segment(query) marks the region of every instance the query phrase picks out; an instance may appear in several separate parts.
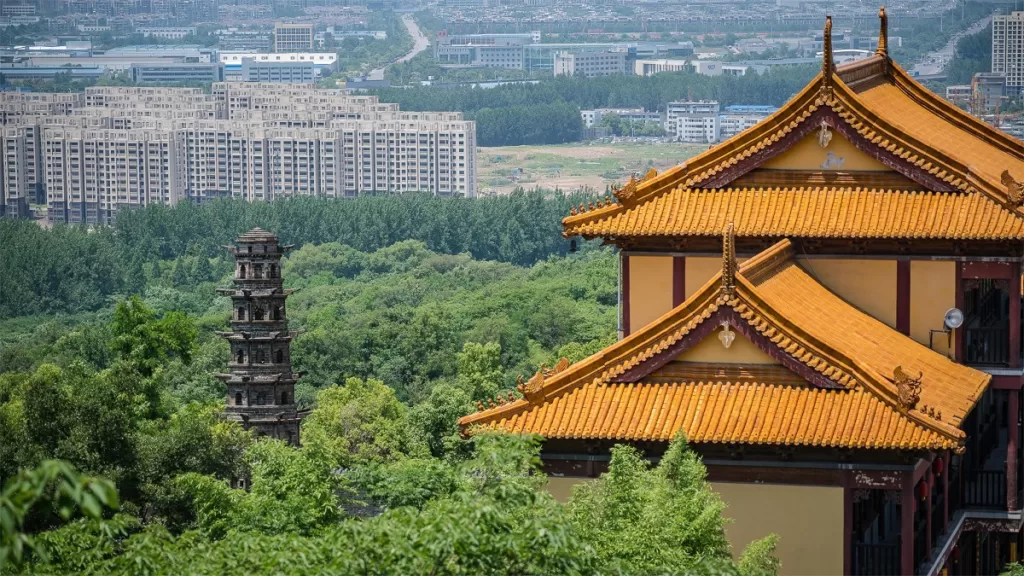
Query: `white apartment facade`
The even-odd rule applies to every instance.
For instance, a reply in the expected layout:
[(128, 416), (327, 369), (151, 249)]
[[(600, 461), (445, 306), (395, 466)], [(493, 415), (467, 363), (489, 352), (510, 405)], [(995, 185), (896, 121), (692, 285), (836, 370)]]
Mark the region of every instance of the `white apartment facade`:
[(441, 195), (476, 196), (476, 153), (475, 124), (454, 112), (400, 112), (395, 104), (381, 104), (373, 96), (354, 96), (338, 90), (317, 90), (310, 86), (219, 83), (209, 95), (197, 89), (90, 87), (68, 115), (53, 115), (41, 109), (11, 116), (0, 130), (0, 155), (3, 171), (0, 198), (10, 215), (23, 215), (29, 202), (44, 191), (51, 221), (105, 223), (126, 207), (225, 197), (257, 201), (303, 195), (347, 199), (361, 194), (421, 191)]
[(665, 128), (668, 133), (673, 134), (678, 141), (692, 143), (712, 143), (720, 141), (719, 120), (720, 105), (715, 101), (676, 101), (667, 103)]
[(1008, 15), (994, 15), (992, 21), (992, 65), (991, 72), (1005, 75), (1007, 87), (1019, 88), (1024, 86), (1024, 11), (1014, 11)]
[(554, 76), (562, 75), (592, 77), (612, 75), (622, 75), (626, 73), (626, 53), (621, 51), (581, 52), (566, 52), (557, 52), (554, 56), (553, 68)]

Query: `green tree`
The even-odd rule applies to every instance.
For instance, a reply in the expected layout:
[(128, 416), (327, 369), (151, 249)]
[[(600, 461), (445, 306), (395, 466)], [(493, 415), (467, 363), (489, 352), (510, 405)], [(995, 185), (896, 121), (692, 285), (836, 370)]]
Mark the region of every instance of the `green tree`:
[(468, 393), (471, 400), (481, 400), (494, 397), (502, 386), (504, 376), (501, 364), (501, 345), (495, 342), (483, 344), (472, 342), (465, 342), (462, 352), (457, 354), (457, 384)]
[(197, 330), (193, 322), (183, 313), (171, 312), (160, 318), (135, 295), (127, 300), (119, 303), (115, 309), (112, 324), (113, 337), (112, 348), (125, 360), (133, 364), (144, 377), (150, 377), (163, 362), (172, 357), (179, 357), (186, 363), (190, 361), (194, 346)]
[[(723, 513), (725, 505), (706, 482), (706, 470), (695, 453), (687, 447), (685, 439), (681, 435), (673, 440), (656, 468), (652, 470), (636, 448), (621, 445), (613, 448), (609, 471), (596, 481), (576, 487), (568, 507), (580, 537), (594, 546), (598, 563), (606, 572), (657, 573), (697, 571), (731, 566), (730, 548), (725, 535)], [(768, 543), (756, 543), (744, 557), (744, 566), (754, 570), (776, 565), (767, 557), (774, 548)]]
[(334, 386), (323, 389), (317, 395), (316, 408), (303, 420), (302, 433), (303, 443), (307, 450), (328, 461), (344, 467), (391, 461), (405, 457), (425, 455), (427, 448), (422, 439), (415, 434), (408, 420), (408, 408), (397, 399), (394, 391), (380, 380), (349, 378), (343, 386)]

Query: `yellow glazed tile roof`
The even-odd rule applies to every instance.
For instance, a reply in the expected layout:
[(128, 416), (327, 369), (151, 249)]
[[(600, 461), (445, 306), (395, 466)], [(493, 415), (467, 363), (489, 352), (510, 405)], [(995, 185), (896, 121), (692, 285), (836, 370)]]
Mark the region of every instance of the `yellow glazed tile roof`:
[[(951, 361), (853, 307), (818, 283), (795, 262), (792, 244), (786, 239), (737, 268), (728, 248), (722, 272), (682, 304), (639, 331), (583, 361), (547, 374), (540, 372), (523, 387), (523, 398), (464, 417), (459, 422), (468, 433), (478, 426), (564, 437), (623, 439), (666, 438), (684, 426), (696, 442), (728, 437), (730, 442), (850, 446), (892, 449), (935, 448), (961, 449), (965, 436), (958, 426), (987, 387), (991, 376)], [(705, 323), (724, 314), (739, 328), (755, 334), (792, 368), (800, 368), (818, 380), (818, 384), (794, 385), (792, 375), (781, 377), (769, 369), (753, 367), (749, 377), (707, 377), (713, 366), (699, 365), (682, 374), (663, 368), (657, 372), (643, 371)], [(919, 397), (908, 402), (901, 374), (920, 375)], [(815, 408), (779, 411), (778, 403)], [(827, 407), (829, 424), (819, 422)]]
[(911, 421), (864, 390), (836, 390), (778, 385), (767, 382), (748, 383), (691, 381), (666, 383), (588, 383), (550, 401), (502, 417), (489, 419), (485, 425), (515, 433), (533, 433), (548, 438), (668, 441), (681, 429), (691, 442), (857, 448), (882, 448), (941, 449), (949, 447), (948, 441), (928, 428)]
[[(659, 175), (653, 174), (616, 192), (617, 201), (563, 219), (563, 234), (596, 236), (689, 235), (713, 235), (719, 233), (723, 217), (695, 220), (688, 226), (681, 226), (696, 201), (714, 200), (715, 215), (731, 211), (742, 235), (753, 229), (770, 236), (799, 236), (797, 221), (810, 210), (830, 209), (838, 200), (853, 212), (831, 211), (822, 226), (805, 228), (804, 234), (864, 238), (1023, 239), (1021, 206), (1024, 202), (1024, 144), (983, 123), (947, 103), (913, 80), (888, 58), (878, 55), (838, 69), (838, 75), (819, 75), (776, 113), (753, 127)], [(821, 113), (831, 114), (846, 130), (858, 134), (865, 148), (900, 161), (923, 182), (939, 183), (946, 192), (868, 190), (852, 199), (857, 190), (813, 187), (783, 190), (790, 194), (778, 202), (743, 203), (751, 197), (780, 191), (729, 187), (730, 183), (782, 149), (781, 142), (796, 131), (809, 129)], [(724, 197), (707, 197), (708, 188), (719, 189)], [(910, 216), (901, 213), (907, 205), (919, 212)], [(994, 222), (994, 231), (982, 228), (981, 222)], [(777, 221), (785, 224), (773, 228), (763, 224)], [(903, 227), (908, 221), (913, 227), (908, 234)], [(653, 208), (636, 211), (654, 201)], [(733, 201), (728, 195), (744, 197)]]
[(589, 218), (567, 220), (564, 230), (567, 235), (581, 235), (585, 237), (696, 236), (718, 235), (727, 222), (735, 222), (737, 235), (747, 237), (887, 238), (902, 239), (927, 238), (996, 240), (1007, 239), (1024, 239), (1024, 221), (981, 194), (823, 187), (803, 188), (752, 188), (692, 189), (679, 187), (635, 206), (595, 211)]

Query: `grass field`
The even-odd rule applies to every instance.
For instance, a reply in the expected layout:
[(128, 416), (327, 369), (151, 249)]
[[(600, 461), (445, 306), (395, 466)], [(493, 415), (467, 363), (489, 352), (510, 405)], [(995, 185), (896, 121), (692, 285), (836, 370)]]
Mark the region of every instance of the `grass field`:
[(661, 171), (676, 165), (704, 150), (708, 146), (673, 143), (602, 143), (591, 144), (581, 143), (568, 145), (494, 147), (478, 149), (478, 192), (482, 195), (507, 193), (517, 187), (531, 188), (539, 187), (569, 191), (581, 188), (590, 188), (602, 193), (609, 184), (623, 183), (634, 172), (644, 173), (651, 167)]

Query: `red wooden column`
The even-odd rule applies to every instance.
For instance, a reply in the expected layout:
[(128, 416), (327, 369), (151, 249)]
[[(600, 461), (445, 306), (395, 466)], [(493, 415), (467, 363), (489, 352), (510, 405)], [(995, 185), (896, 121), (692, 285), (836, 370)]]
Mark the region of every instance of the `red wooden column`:
[(926, 557), (930, 557), (932, 550), (932, 535), (933, 507), (931, 502), (933, 485), (935, 480), (933, 466), (929, 464), (924, 481), (928, 496), (924, 503), (926, 515), (926, 525), (925, 529), (926, 535), (926, 546), (927, 550)]
[[(965, 308), (965, 300), (963, 274), (964, 263), (958, 262), (955, 268), (955, 307), (963, 312)], [(964, 346), (963, 327), (954, 330), (954, 357), (956, 361), (962, 363), (964, 359), (963, 344)]]
[(897, 292), (896, 307), (896, 329), (901, 333), (908, 336), (910, 331), (911, 271), (910, 265), (911, 263), (909, 259), (901, 259), (896, 261), (897, 267), (897, 283), (896, 288)]
[(1020, 351), (1021, 347), (1021, 268), (1020, 263), (1016, 262), (1012, 266), (1008, 292), (1009, 306), (1009, 367), (1014, 368), (1019, 367), (1021, 363)]
[(673, 308), (677, 307), (685, 301), (685, 256), (675, 256), (673, 259)]
[(1016, 510), (1020, 507), (1017, 498), (1017, 487), (1018, 483), (1017, 472), (1017, 450), (1018, 428), (1019, 390), (1013, 389), (1008, 391), (1008, 440), (1006, 464), (1007, 484), (1007, 504), (1008, 510)]
[(853, 497), (854, 491), (851, 471), (843, 471), (841, 475), (841, 482), (844, 493), (844, 532), (843, 536), (844, 540), (843, 549), (843, 574), (852, 574), (852, 556), (853, 522), (854, 506)]
[(623, 337), (630, 336), (630, 290), (629, 255), (625, 252), (620, 252), (620, 298), (622, 331)]
[(914, 488), (915, 484), (913, 472), (906, 472), (904, 476), (900, 502), (901, 506), (901, 527), (900, 531), (901, 551), (901, 566), (900, 573), (909, 575), (914, 573), (914, 515), (915, 501)]
[(942, 470), (942, 477), (944, 496), (944, 502), (943, 517), (944, 519), (943, 526), (948, 529), (949, 523), (949, 500), (950, 496), (949, 489), (949, 468), (951, 460), (950, 452), (947, 451), (941, 458), (943, 463)]

